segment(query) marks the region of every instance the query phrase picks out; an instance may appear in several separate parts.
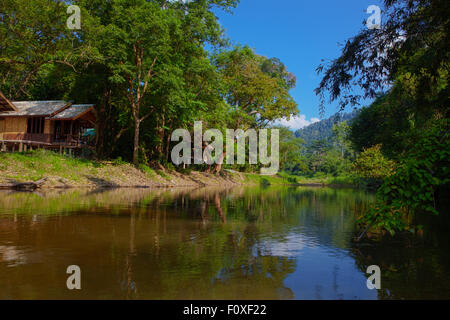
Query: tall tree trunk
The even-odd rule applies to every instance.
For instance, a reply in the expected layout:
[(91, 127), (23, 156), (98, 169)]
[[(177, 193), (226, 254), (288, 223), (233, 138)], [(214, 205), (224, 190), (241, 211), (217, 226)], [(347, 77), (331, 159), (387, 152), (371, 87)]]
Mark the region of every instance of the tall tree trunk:
[(168, 162), (170, 162), (170, 147), (171, 137), (170, 132), (167, 136), (166, 141), (166, 149), (165, 154), (167, 163)]
[(137, 115), (134, 118), (135, 125), (134, 140), (133, 158), (133, 162), (135, 166), (138, 166), (139, 164), (139, 142), (140, 124), (140, 120)]
[(164, 131), (165, 122), (164, 109), (162, 109), (162, 113), (160, 117), (161, 118), (161, 122), (159, 126), (158, 124), (157, 131), (157, 132), (159, 139), (159, 141), (157, 147), (158, 159), (161, 160), (163, 159), (164, 152), (164, 148), (165, 140), (164, 142), (165, 129)]
[(104, 144), (105, 138), (105, 132), (109, 115), (107, 115), (106, 107), (110, 103), (110, 99), (111, 91), (106, 89), (105, 89), (103, 93), (103, 98), (99, 105), (98, 109), (95, 110), (96, 114), (96, 151), (97, 157), (102, 158), (105, 154), (105, 148)]
[[(142, 99), (146, 93), (149, 82), (152, 77), (153, 68), (157, 60), (156, 56), (147, 72), (147, 78), (144, 82), (142, 75), (143, 75), (143, 67), (144, 49), (139, 41), (133, 44), (133, 48), (135, 55), (135, 60), (137, 72), (137, 77), (133, 78), (127, 76), (127, 80), (129, 85), (129, 90), (127, 91), (127, 95), (131, 108), (135, 126), (133, 156), (133, 162), (136, 167), (139, 163), (139, 141), (140, 123), (144, 121), (151, 113), (141, 117), (140, 113), (142, 104)], [(135, 86), (136, 82), (138, 86)]]
[(220, 156), (214, 169), (214, 171), (217, 175), (218, 174), (222, 171), (222, 167), (224, 160), (226, 156), (226, 152), (222, 152), (221, 156)]

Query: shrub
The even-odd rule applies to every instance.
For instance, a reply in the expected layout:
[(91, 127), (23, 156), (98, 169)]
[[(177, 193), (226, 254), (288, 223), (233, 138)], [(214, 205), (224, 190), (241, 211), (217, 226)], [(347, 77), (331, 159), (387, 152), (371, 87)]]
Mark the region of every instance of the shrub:
[(424, 212), (438, 214), (436, 207), (435, 192), (441, 186), (447, 185), (450, 181), (450, 143), (448, 125), (448, 120), (442, 120), (433, 125), (429, 130), (422, 132), (420, 137), (411, 148), (407, 156), (400, 163), (392, 174), (387, 177), (377, 193), (377, 203), (358, 220), (361, 224), (370, 227), (387, 230), (393, 235), (397, 231), (410, 229), (409, 225), (408, 216), (418, 212)]
[(356, 159), (353, 165), (353, 169), (356, 174), (360, 177), (365, 179), (382, 180), (392, 174), (394, 170), (395, 162), (384, 157), (384, 156), (381, 152), (381, 146), (380, 144), (364, 150)]

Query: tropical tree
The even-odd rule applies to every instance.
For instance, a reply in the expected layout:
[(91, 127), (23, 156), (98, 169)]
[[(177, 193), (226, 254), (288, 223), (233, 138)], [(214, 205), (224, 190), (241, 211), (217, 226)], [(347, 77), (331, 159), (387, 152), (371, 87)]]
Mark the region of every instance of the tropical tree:
[(280, 143), (279, 147), (280, 161), (280, 169), (285, 172), (298, 173), (302, 171), (307, 171), (307, 167), (305, 158), (302, 154), (304, 141), (300, 138), (295, 137), (295, 134), (289, 129), (285, 127), (276, 127), (280, 132)]
[(372, 182), (376, 184), (380, 184), (384, 179), (393, 174), (395, 166), (395, 162), (386, 158), (381, 151), (382, 145), (376, 145), (372, 147), (367, 149), (358, 155), (353, 164), (353, 168), (357, 176)]
[[(87, 35), (85, 41), (93, 41), (103, 57), (102, 67), (106, 69), (108, 88), (114, 88), (111, 96), (107, 94), (100, 105), (112, 104), (123, 111), (115, 112), (116, 122), (121, 123), (121, 128), (115, 128), (117, 139), (121, 138), (130, 128), (134, 128), (132, 139), (133, 150), (132, 157), (134, 163), (138, 165), (140, 150), (142, 156), (148, 159), (146, 152), (152, 157), (160, 160), (164, 151), (167, 160), (170, 140), (170, 128), (183, 126), (199, 115), (220, 104), (218, 92), (212, 88), (218, 86), (215, 70), (211, 64), (204, 48), (207, 43), (217, 46), (224, 44), (223, 34), (216, 17), (212, 12), (213, 6), (228, 10), (236, 5), (238, 1), (226, 1), (208, 0), (185, 3), (181, 2), (131, 0), (116, 0), (108, 2), (79, 0), (74, 2), (87, 9), (99, 24), (98, 32)], [(126, 143), (127, 139), (119, 144)], [(125, 121), (129, 117), (131, 121)]]
[(225, 51), (216, 55), (214, 61), (222, 77), (224, 84), (224, 98), (232, 109), (233, 119), (233, 125), (236, 129), (241, 127), (246, 128), (252, 127), (255, 128), (267, 126), (272, 121), (283, 117), (288, 118), (298, 113), (297, 104), (288, 91), (296, 86), (296, 78), (292, 73), (288, 72), (285, 66), (277, 59), (270, 59), (257, 55), (253, 50), (248, 47), (237, 47), (230, 51)]
[[(449, 19), (446, 13), (448, 4), (446, 0), (385, 0), (385, 10), (384, 25), (379, 29), (370, 30), (365, 27), (354, 37), (347, 41), (343, 49), (340, 57), (319, 66), (316, 70), (324, 75), (316, 92), (321, 98), (323, 108), (327, 95), (330, 101), (339, 100), (341, 107), (358, 104), (361, 98), (376, 98), (380, 91), (389, 91), (397, 97), (397, 103), (402, 105), (418, 120), (424, 117), (429, 118), (435, 111), (445, 115), (450, 110), (447, 102), (448, 74), (448, 62)], [(354, 83), (361, 88), (362, 93), (355, 93), (353, 89)]]
[[(386, 178), (378, 195), (379, 202), (363, 219), (366, 223), (366, 227), (383, 228), (393, 233), (403, 228), (402, 219), (406, 213), (423, 211), (434, 212), (423, 198), (430, 199), (429, 195), (449, 182), (440, 178), (442, 172), (448, 171), (448, 163), (429, 159), (422, 159), (425, 153), (419, 151), (424, 149), (416, 144), (420, 141), (426, 142), (428, 152), (441, 152), (443, 140), (447, 139), (449, 113), (448, 90), (449, 57), (447, 48), (449, 33), (448, 0), (385, 0), (385, 12), (384, 23), (379, 30), (369, 30), (365, 28), (346, 43), (339, 58), (318, 67), (318, 71), (324, 74), (316, 93), (322, 98), (322, 109), (327, 95), (331, 101), (339, 100), (342, 109), (349, 104), (356, 105), (363, 98), (379, 98), (374, 105), (362, 111), (360, 121), (356, 120), (352, 132), (352, 139), (356, 148), (369, 147), (374, 143), (386, 142), (381, 150), (387, 155), (401, 161), (395, 174)], [(354, 93), (353, 89), (355, 84), (362, 90), (362, 94)], [(371, 133), (375, 133), (366, 143), (361, 139)], [(418, 168), (424, 168), (426, 175)], [(396, 151), (400, 156), (394, 157)], [(420, 201), (413, 200), (412, 195)], [(363, 133), (367, 127), (371, 128)]]
[(340, 156), (342, 160), (344, 157), (347, 152), (351, 152), (351, 149), (348, 137), (350, 129), (346, 121), (345, 121), (333, 125), (332, 129), (335, 142), (335, 145), (340, 152)]
[(408, 136), (404, 134), (412, 128), (413, 123), (408, 115), (408, 111), (401, 105), (397, 104), (392, 95), (383, 95), (376, 99), (370, 106), (362, 108), (357, 116), (352, 122), (350, 128), (348, 137), (357, 153), (362, 151), (378, 144), (382, 145), (382, 152), (391, 158), (398, 159), (409, 149), (409, 145)]
[[(47, 90), (43, 92), (33, 89), (34, 85), (43, 79), (50, 80), (48, 88), (57, 87), (52, 84), (59, 84), (63, 81), (70, 81), (70, 79), (51, 77), (56, 74), (60, 76), (70, 72), (81, 72), (82, 68), (99, 58), (97, 50), (88, 42), (83, 42), (81, 39), (86, 32), (95, 31), (90, 28), (91, 24), (90, 18), (86, 16), (83, 30), (69, 30), (66, 25), (68, 16), (66, 12), (67, 5), (60, 1), (36, 0), (25, 1), (13, 0), (2, 0), (0, 4), (1, 8), (0, 21), (0, 88), (11, 100), (40, 98), (39, 94), (48, 94)], [(53, 89), (50, 93), (61, 94)]]

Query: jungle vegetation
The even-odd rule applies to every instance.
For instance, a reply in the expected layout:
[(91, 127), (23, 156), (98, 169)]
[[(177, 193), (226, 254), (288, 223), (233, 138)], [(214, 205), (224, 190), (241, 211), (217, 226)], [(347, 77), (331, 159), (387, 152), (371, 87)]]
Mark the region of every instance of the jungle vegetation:
[[(357, 105), (362, 98), (373, 98), (376, 102), (362, 109), (350, 128), (349, 138), (355, 151), (358, 155), (355, 164), (356, 170), (368, 178), (382, 180), (378, 190), (376, 204), (359, 218), (362, 228), (389, 232), (391, 234), (404, 230), (417, 231), (421, 226), (414, 226), (415, 216), (420, 213), (438, 214), (439, 202), (444, 194), (448, 195), (450, 147), (449, 130), (449, 90), (448, 85), (449, 63), (449, 2), (444, 0), (385, 0), (382, 28), (371, 30), (364, 28), (346, 43), (342, 50), (341, 56), (318, 67), (318, 72), (324, 75), (316, 93), (321, 96), (324, 108), (326, 100), (339, 101), (342, 109)], [(355, 83), (363, 94), (356, 94), (352, 88)]]
[[(0, 29), (0, 90), (11, 100), (40, 100), (63, 99), (96, 104), (97, 121), (95, 158), (122, 159), (138, 165), (158, 166), (175, 169), (170, 163), (171, 135), (174, 129), (183, 128), (193, 131), (193, 122), (201, 120), (204, 128), (239, 128), (244, 129), (273, 127), (274, 120), (295, 116), (300, 111), (289, 91), (296, 86), (296, 78), (278, 58), (260, 56), (247, 45), (231, 46), (213, 10), (233, 11), (239, 0), (197, 0), (188, 2), (159, 0), (83, 0), (61, 1), (39, 0), (1, 0)], [(286, 128), (280, 128), (281, 169), (292, 175), (315, 178), (330, 177), (378, 189), (377, 203), (360, 217), (361, 228), (391, 232), (409, 230), (417, 212), (437, 214), (440, 194), (449, 188), (449, 95), (448, 84), (449, 62), (449, 2), (445, 0), (385, 0), (382, 28), (369, 30), (363, 25), (360, 32), (346, 42), (339, 57), (325, 62), (316, 69), (323, 78), (315, 92), (321, 99), (322, 112), (329, 102), (338, 101), (343, 112), (360, 105), (362, 99), (373, 99), (373, 103), (352, 114), (352, 118), (316, 124), (309, 129), (314, 134), (295, 133)], [(69, 3), (81, 7), (82, 25), (81, 30), (70, 30), (65, 26), (68, 16), (66, 10)], [(233, 166), (234, 170), (254, 172), (260, 168), (249, 165)]]

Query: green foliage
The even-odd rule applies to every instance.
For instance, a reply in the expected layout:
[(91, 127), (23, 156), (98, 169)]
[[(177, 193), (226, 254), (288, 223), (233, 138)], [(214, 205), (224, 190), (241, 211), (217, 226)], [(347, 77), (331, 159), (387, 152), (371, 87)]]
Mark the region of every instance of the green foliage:
[(438, 188), (450, 183), (450, 145), (448, 120), (434, 121), (427, 131), (423, 132), (421, 137), (414, 145), (406, 157), (400, 161), (393, 174), (387, 177), (377, 193), (377, 204), (361, 217), (360, 223), (376, 228), (385, 229), (393, 234), (398, 231), (409, 229), (407, 215), (417, 212), (424, 212), (438, 214), (436, 207), (435, 194)]
[(157, 177), (156, 176), (156, 175), (155, 171), (146, 165), (142, 164), (139, 165), (139, 170), (140, 170), (145, 173), (151, 178)]
[(287, 182), (293, 184), (298, 184), (298, 176), (296, 176), (290, 175), (284, 172), (282, 172), (278, 174), (278, 176), (284, 179), (286, 179)]
[(336, 185), (353, 186), (357, 185), (358, 181), (356, 180), (354, 175), (348, 174), (349, 175), (344, 175), (330, 178), (327, 183), (327, 184), (332, 185)]
[(117, 158), (112, 161), (114, 165), (118, 166), (121, 165), (126, 164), (126, 161), (123, 160), (122, 157), (119, 157)]
[(219, 53), (214, 58), (214, 62), (218, 69), (223, 83), (224, 96), (231, 109), (232, 119), (231, 128), (265, 127), (271, 121), (284, 117), (288, 118), (298, 113), (297, 104), (288, 91), (296, 86), (296, 79), (279, 60), (274, 58), (270, 59), (258, 55), (246, 45), (245, 47), (237, 47), (232, 50)]
[[(1, 4), (0, 31), (0, 41), (1, 55), (0, 60), (1, 90), (12, 100), (36, 98), (46, 100), (54, 95), (60, 95), (62, 90), (70, 90), (70, 82), (74, 80), (70, 75), (83, 64), (87, 64), (100, 58), (96, 48), (80, 40), (81, 35), (85, 32), (94, 31), (90, 29), (91, 18), (87, 15), (83, 15), (84, 21), (84, 32), (73, 32), (66, 27), (67, 16), (66, 5), (61, 1), (35, 0), (24, 1), (16, 0), (3, 0)], [(42, 90), (37, 90), (36, 86)]]
[[(448, 0), (385, 0), (383, 27), (374, 31), (365, 28), (345, 44), (340, 57), (324, 65), (319, 66), (317, 71), (325, 73), (316, 92), (324, 104), (327, 94), (331, 101), (339, 100), (342, 110), (348, 105), (357, 105), (361, 98), (378, 98), (371, 106), (363, 109), (351, 127), (350, 139), (356, 152), (363, 151), (354, 166), (360, 175), (376, 179), (386, 178), (378, 191), (378, 203), (360, 218), (361, 224), (369, 229), (387, 230), (392, 234), (407, 227), (417, 212), (437, 213), (433, 197), (437, 189), (448, 184), (448, 160), (449, 156), (448, 119), (450, 111), (448, 101), (448, 73), (449, 68), (448, 33), (450, 19), (448, 15)], [(390, 162), (384, 156), (398, 162), (392, 175)], [(362, 89), (356, 94), (352, 92), (353, 83)]]
[(307, 166), (305, 157), (302, 155), (303, 145), (303, 140), (299, 138), (296, 138), (294, 133), (290, 130), (286, 128), (282, 127), (277, 127), (280, 131), (280, 145), (279, 149), (280, 159), (280, 170), (283, 171), (292, 173), (306, 170)]
[(403, 134), (410, 129), (413, 125), (409, 119), (408, 110), (403, 104), (398, 104), (396, 98), (391, 93), (377, 98), (369, 107), (363, 107), (360, 111), (357, 116), (352, 122), (350, 127), (349, 138), (355, 151), (360, 152), (373, 146), (378, 145), (382, 145), (382, 152), (389, 157), (394, 159), (401, 158), (402, 154), (407, 150), (408, 137)]
[(162, 170), (156, 170), (157, 174), (166, 180), (169, 181), (171, 180), (170, 176)]
[[(449, 111), (448, 98), (448, 69), (449, 65), (448, 46), (448, 35), (449, 21), (447, 0), (385, 0), (384, 16), (382, 28), (370, 30), (365, 27), (355, 36), (348, 40), (342, 50), (340, 57), (318, 67), (317, 71), (324, 74), (316, 93), (320, 96), (323, 108), (327, 97), (332, 101), (339, 100), (342, 109), (349, 105), (356, 105), (364, 98), (376, 98), (380, 91), (386, 90), (388, 82), (397, 92), (398, 104), (403, 104), (417, 120), (424, 116), (429, 119), (434, 110), (444, 114)], [(351, 92), (355, 83), (362, 90), (356, 93)]]
[(297, 176), (290, 175), (287, 173), (281, 172), (276, 175), (270, 176), (265, 176), (257, 174), (248, 173), (244, 173), (243, 175), (246, 182), (247, 183), (251, 184), (268, 185), (286, 185), (297, 184)]
[(269, 180), (265, 178), (261, 178), (260, 183), (262, 186), (270, 186), (271, 184)]
[(328, 176), (336, 177), (349, 175), (351, 171), (351, 161), (353, 160), (354, 154), (348, 139), (349, 128), (346, 121), (341, 122), (335, 122), (330, 128), (330, 136), (326, 139), (311, 141), (309, 145), (306, 146), (304, 153), (306, 168), (302, 168), (302, 174), (308, 174), (311, 176), (315, 176), (319, 172), (323, 174), (322, 178)]
[[(203, 120), (219, 127), (223, 126), (227, 107), (221, 96), (222, 83), (216, 68), (211, 61), (205, 48), (208, 44), (216, 49), (226, 44), (223, 31), (213, 10), (219, 9), (229, 11), (237, 5), (238, 0), (205, 0), (186, 3), (178, 2), (135, 0), (116, 0), (107, 2), (100, 0), (79, 0), (67, 1), (31, 0), (27, 1), (5, 0), (2, 4), (2, 14), (0, 20), (0, 46), (2, 50), (0, 61), (0, 88), (9, 98), (16, 99), (56, 100), (63, 99), (96, 104), (98, 119), (97, 156), (141, 160), (145, 158), (141, 153), (155, 161), (167, 160), (168, 137), (173, 130), (190, 126), (194, 120)], [(73, 32), (66, 28), (66, 6), (75, 3), (82, 9), (82, 30)]]
[(367, 149), (366, 149), (360, 154), (356, 158), (353, 164), (353, 168), (356, 175), (363, 179), (375, 182), (375, 183), (380, 182), (384, 179), (388, 177), (393, 173), (395, 166), (395, 162), (386, 158), (381, 151), (381, 145), (376, 145), (372, 147)]

